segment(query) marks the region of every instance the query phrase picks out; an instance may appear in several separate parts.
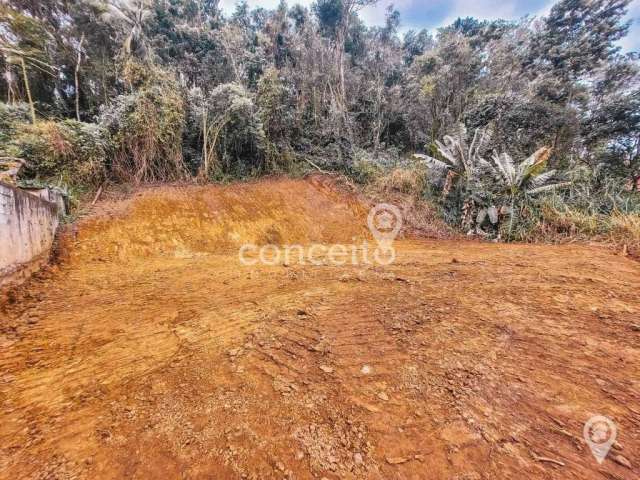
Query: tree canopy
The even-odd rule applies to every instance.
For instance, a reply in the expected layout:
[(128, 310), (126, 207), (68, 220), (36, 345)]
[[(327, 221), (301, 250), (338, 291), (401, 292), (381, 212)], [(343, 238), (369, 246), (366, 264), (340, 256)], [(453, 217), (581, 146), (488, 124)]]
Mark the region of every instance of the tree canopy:
[[(1, 95), (9, 106), (27, 102), (32, 108), (32, 121), (74, 119), (87, 123), (110, 122), (104, 130), (126, 135), (127, 128), (139, 128), (126, 116), (143, 111), (172, 116), (171, 121), (153, 120), (153, 125), (175, 125), (181, 136), (179, 150), (158, 148), (157, 152), (171, 152), (173, 165), (184, 165), (194, 176), (211, 157), (203, 149), (211, 126), (202, 122), (229, 117), (216, 134), (214, 173), (259, 171), (289, 164), (297, 158), (314, 157), (314, 163), (349, 168), (363, 151), (377, 158), (433, 149), (434, 144), (462, 124), (470, 128), (490, 128), (495, 148), (525, 157), (544, 145), (553, 148), (550, 164), (562, 168), (577, 164), (602, 165), (625, 178), (639, 177), (638, 54), (621, 52), (617, 42), (629, 32), (624, 19), (629, 0), (560, 0), (546, 17), (510, 21), (461, 18), (435, 32), (411, 30), (400, 36), (402, 17), (390, 7), (383, 27), (368, 27), (359, 18), (359, 10), (371, 0), (318, 0), (309, 8), (281, 2), (276, 9), (252, 8), (240, 1), (231, 15), (224, 16), (217, 0), (12, 0), (0, 7)], [(230, 98), (221, 103), (217, 98), (223, 91), (233, 95), (242, 105)], [(134, 178), (155, 178), (134, 171)]]

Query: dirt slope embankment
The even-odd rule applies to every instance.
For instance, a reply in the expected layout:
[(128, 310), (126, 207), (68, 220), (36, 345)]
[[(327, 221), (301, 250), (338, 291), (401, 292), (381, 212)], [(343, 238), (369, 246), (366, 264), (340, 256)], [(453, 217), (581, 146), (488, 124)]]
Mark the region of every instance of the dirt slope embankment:
[(242, 244), (295, 244), (351, 242), (353, 238), (361, 239), (368, 235), (365, 219), (368, 211), (353, 194), (342, 191), (329, 179), (317, 176), (306, 181), (286, 180), (269, 180), (256, 183), (237, 184), (225, 187), (165, 187), (145, 190), (125, 201), (107, 202), (100, 206), (101, 215), (91, 217), (81, 222), (67, 238), (63, 250), (73, 258), (80, 260), (122, 260), (159, 255), (180, 257), (214, 253), (236, 252)]
[[(18, 292), (0, 310), (0, 479), (459, 479), (638, 479), (640, 470), (640, 264), (594, 247), (503, 245), (448, 241), (403, 240), (396, 242), (397, 260), (389, 265), (240, 265), (236, 247), (242, 243), (344, 241), (366, 237), (366, 207), (322, 179), (269, 181), (223, 188), (157, 189), (124, 202), (100, 205), (101, 215), (83, 220), (65, 242), (69, 253), (59, 266)], [(617, 443), (601, 466), (595, 461), (582, 437), (584, 421), (597, 414), (607, 415), (617, 424)]]

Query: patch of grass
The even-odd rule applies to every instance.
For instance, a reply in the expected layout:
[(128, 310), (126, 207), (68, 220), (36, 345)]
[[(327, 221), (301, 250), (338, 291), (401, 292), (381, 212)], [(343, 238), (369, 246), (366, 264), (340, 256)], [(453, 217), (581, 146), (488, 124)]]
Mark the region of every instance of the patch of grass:
[(513, 234), (513, 239), (517, 241), (532, 242), (562, 243), (576, 241), (590, 241), (603, 243), (627, 250), (631, 254), (635, 256), (640, 255), (640, 213), (632, 212), (628, 213), (617, 210), (607, 213), (592, 212), (567, 205), (552, 198), (546, 198), (538, 205), (527, 205), (519, 211), (519, 220)]
[(373, 182), (375, 188), (383, 192), (391, 193), (392, 192), (398, 192), (404, 194), (413, 195), (417, 197), (422, 196), (427, 185), (426, 172), (425, 168), (417, 166), (411, 167), (396, 167), (377, 177)]

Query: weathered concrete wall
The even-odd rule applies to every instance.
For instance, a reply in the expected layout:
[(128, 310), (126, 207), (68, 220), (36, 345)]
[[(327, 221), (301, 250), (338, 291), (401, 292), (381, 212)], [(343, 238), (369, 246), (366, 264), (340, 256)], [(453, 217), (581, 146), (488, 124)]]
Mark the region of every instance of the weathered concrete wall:
[(0, 287), (10, 283), (19, 282), (41, 267), (48, 260), (55, 233), (59, 224), (58, 208), (56, 204), (4, 183), (0, 183)]

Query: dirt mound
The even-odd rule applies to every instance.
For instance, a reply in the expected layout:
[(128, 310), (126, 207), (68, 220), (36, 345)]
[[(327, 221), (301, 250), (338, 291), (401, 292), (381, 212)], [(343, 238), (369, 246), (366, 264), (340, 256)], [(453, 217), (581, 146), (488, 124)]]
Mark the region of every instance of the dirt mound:
[(240, 246), (248, 243), (257, 245), (272, 244), (347, 243), (367, 236), (366, 221), (367, 208), (356, 195), (345, 190), (326, 177), (316, 176), (303, 180), (279, 179), (225, 186), (160, 187), (145, 190), (126, 200), (100, 205), (102, 213), (83, 220), (64, 236), (62, 250), (75, 259), (104, 261), (161, 255), (180, 258), (204, 254), (237, 251)]

